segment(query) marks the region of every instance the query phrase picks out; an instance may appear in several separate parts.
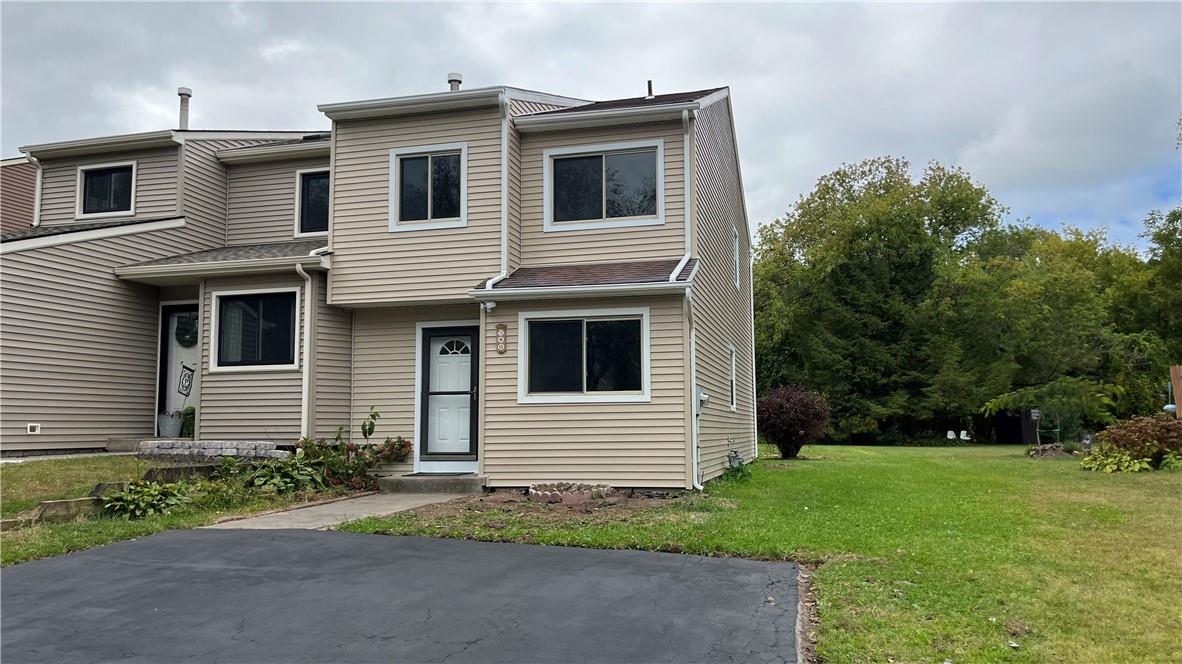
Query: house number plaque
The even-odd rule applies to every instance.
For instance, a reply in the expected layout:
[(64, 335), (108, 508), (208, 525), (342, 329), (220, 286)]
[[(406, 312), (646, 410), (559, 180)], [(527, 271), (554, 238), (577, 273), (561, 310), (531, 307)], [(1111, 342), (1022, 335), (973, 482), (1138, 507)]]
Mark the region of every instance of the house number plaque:
[(503, 323), (495, 325), (496, 335), (496, 352), (499, 354), (504, 354), (507, 349), (507, 325)]

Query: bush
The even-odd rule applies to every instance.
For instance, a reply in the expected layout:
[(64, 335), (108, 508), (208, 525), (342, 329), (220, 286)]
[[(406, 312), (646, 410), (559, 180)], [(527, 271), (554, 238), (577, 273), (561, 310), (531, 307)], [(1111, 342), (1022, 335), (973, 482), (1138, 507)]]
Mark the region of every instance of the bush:
[(188, 488), (188, 492), (193, 508), (216, 511), (228, 511), (250, 503), (256, 499), (257, 493), (253, 490), (245, 486), (241, 478), (231, 479), (199, 480), (192, 483)]
[(163, 484), (141, 480), (137, 480), (129, 483), (125, 489), (107, 496), (104, 500), (104, 510), (127, 519), (137, 519), (158, 514), (167, 514), (174, 508), (189, 501), (182, 486), (177, 484)]
[(1109, 445), (1101, 445), (1088, 454), (1081, 462), (1081, 467), (1086, 470), (1108, 473), (1125, 472), (1138, 472), (1152, 469), (1149, 459), (1135, 458), (1127, 452), (1117, 449)]
[(182, 438), (194, 438), (196, 411), (194, 406), (187, 406), (182, 412), (182, 425), (180, 434)]
[(796, 387), (779, 386), (773, 389), (757, 401), (757, 413), (760, 432), (767, 441), (775, 445), (784, 459), (796, 457), (803, 446), (816, 440), (823, 435), (829, 423), (830, 409), (823, 395)]
[(1109, 426), (1097, 435), (1097, 440), (1101, 446), (1108, 446), (1116, 450), (1124, 452), (1134, 459), (1147, 459), (1153, 468), (1159, 467), (1168, 453), (1182, 454), (1182, 422), (1165, 413), (1153, 416), (1136, 416)]
[(301, 491), (318, 491), (327, 487), (327, 482), (322, 468), (310, 462), (301, 448), (296, 453), (284, 459), (271, 460), (256, 467), (248, 475), (247, 486), (280, 494)]

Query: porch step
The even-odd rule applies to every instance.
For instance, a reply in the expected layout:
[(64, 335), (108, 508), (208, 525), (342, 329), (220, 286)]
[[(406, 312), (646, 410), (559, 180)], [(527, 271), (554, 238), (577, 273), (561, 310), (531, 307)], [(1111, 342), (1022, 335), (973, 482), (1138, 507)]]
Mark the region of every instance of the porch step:
[(485, 477), (474, 474), (446, 475), (418, 474), (378, 478), (379, 491), (390, 493), (441, 493), (474, 494), (483, 493)]

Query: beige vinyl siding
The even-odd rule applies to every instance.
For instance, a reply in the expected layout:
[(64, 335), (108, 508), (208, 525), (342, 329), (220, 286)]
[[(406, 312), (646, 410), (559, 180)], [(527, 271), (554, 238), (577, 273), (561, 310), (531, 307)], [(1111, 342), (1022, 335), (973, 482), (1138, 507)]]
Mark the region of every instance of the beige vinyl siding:
[(313, 435), (317, 437), (332, 437), (339, 426), (350, 427), (351, 382), (352, 378), (352, 311), (326, 305), (327, 286), (325, 273), (313, 274), (316, 308), (316, 314), (312, 347), (313, 359), (312, 394), (314, 398), (313, 409)]
[(564, 108), (565, 106), (515, 98), (510, 100), (510, 114), (514, 116), (536, 113)]
[(211, 372), (213, 298), (214, 292), (295, 287), (300, 289), (299, 299), (300, 307), (296, 322), (300, 329), (296, 352), (302, 363), (304, 309), (307, 305), (307, 295), (303, 279), (293, 272), (289, 274), (276, 274), (208, 279), (204, 282), (202, 309), (202, 368), (200, 390), (201, 403), (198, 412), (200, 437), (209, 440), (265, 440), (291, 443), (299, 439), (300, 433), (302, 374), (298, 368), (267, 371)]
[(512, 271), (521, 265), (521, 137), (518, 131), (510, 125), (508, 133), (508, 179), (509, 185), (508, 206), (508, 240), (507, 244), (508, 262), (508, 269)]
[[(687, 463), (690, 433), (686, 411), (685, 334), (682, 297), (547, 301), (530, 303), (502, 302), (487, 316), (483, 335), (484, 383), (484, 435), (481, 447), (482, 470), (491, 486), (520, 486), (549, 481), (603, 482), (614, 486), (686, 488), (689, 478)], [(650, 307), (651, 379), (651, 403), (517, 404), (519, 334), (518, 316), (521, 311), (634, 307)], [(495, 351), (495, 327), (499, 322), (508, 326), (508, 349), (503, 355)]]
[[(360, 440), (358, 425), (374, 406), (381, 415), (374, 436), (378, 440), (398, 436), (412, 441), (414, 437), (416, 327), (418, 322), (479, 320), (479, 309), (475, 303), (463, 305), (398, 307), (394, 308), (367, 308), (354, 310), (353, 395), (352, 438)], [(413, 463), (409, 460), (404, 464), (390, 465), (383, 469), (389, 472), (410, 471)]]
[[(7, 253), (0, 260), (0, 443), (6, 449), (59, 449), (104, 446), (108, 437), (150, 436), (154, 434), (158, 331), (158, 288), (119, 280), (113, 273), (113, 267), (167, 256), (190, 241), (186, 227)], [(31, 422), (43, 424), (41, 435), (26, 435), (24, 425)]]
[[(467, 299), (467, 291), (480, 281), (497, 273), (500, 267), (500, 147), (501, 121), (497, 109), (334, 123), (335, 137), (331, 242), (334, 251), (329, 301), (342, 305)], [(388, 226), (390, 178), (389, 151), (394, 148), (456, 143), (468, 143), (467, 228), (390, 232)]]
[[(754, 442), (752, 340), (753, 328), (750, 305), (752, 294), (747, 261), (750, 247), (727, 102), (722, 101), (702, 109), (695, 124), (695, 191), (696, 243), (700, 265), (694, 280), (694, 307), (698, 385), (711, 396), (699, 419), (699, 462), (703, 481), (718, 476), (727, 467), (726, 455), (730, 449), (737, 449), (747, 461), (752, 459)], [(730, 411), (731, 344), (736, 348), (738, 412)], [(734, 288), (733, 229), (738, 229), (740, 242), (740, 289)]]
[(299, 170), (312, 169), (329, 170), (329, 161), (325, 158), (276, 161), (235, 165), (229, 166), (228, 245), (245, 245), (284, 241), (294, 239), (297, 189), (296, 174)]
[[(158, 218), (178, 215), (178, 178), (180, 150), (178, 146), (149, 150), (107, 154), (96, 156), (43, 161), (41, 208), (40, 221), (41, 225), (54, 225), (74, 222), (77, 208), (78, 167), (96, 164), (136, 161), (135, 214), (125, 218)], [(103, 217), (104, 220), (124, 217)]]
[(33, 224), (37, 166), (31, 162), (23, 161), (0, 165), (0, 231), (6, 232), (28, 228)]
[[(526, 266), (670, 258), (680, 258), (684, 253), (684, 137), (680, 123), (660, 123), (626, 127), (556, 132), (526, 133), (521, 136), (521, 263)], [(544, 232), (544, 214), (543, 151), (550, 148), (623, 142), (656, 138), (664, 139), (664, 164), (665, 224), (658, 226), (650, 226), (551, 232)]]
[[(181, 194), (181, 209), (203, 248), (221, 247), (225, 245), (227, 232), (227, 167), (217, 160), (216, 154), (218, 150), (255, 145), (266, 141), (256, 140), (194, 139), (189, 137), (181, 150), (184, 173)], [(187, 247), (175, 253), (197, 251), (198, 247)]]

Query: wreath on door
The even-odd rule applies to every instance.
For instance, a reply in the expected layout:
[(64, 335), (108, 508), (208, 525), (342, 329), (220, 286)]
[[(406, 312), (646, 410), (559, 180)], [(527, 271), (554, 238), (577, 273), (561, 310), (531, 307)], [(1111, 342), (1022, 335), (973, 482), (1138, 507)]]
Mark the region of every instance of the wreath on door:
[(176, 340), (181, 347), (188, 348), (192, 347), (197, 343), (198, 337), (198, 333), (196, 316), (189, 315), (177, 317), (176, 326), (174, 335)]

